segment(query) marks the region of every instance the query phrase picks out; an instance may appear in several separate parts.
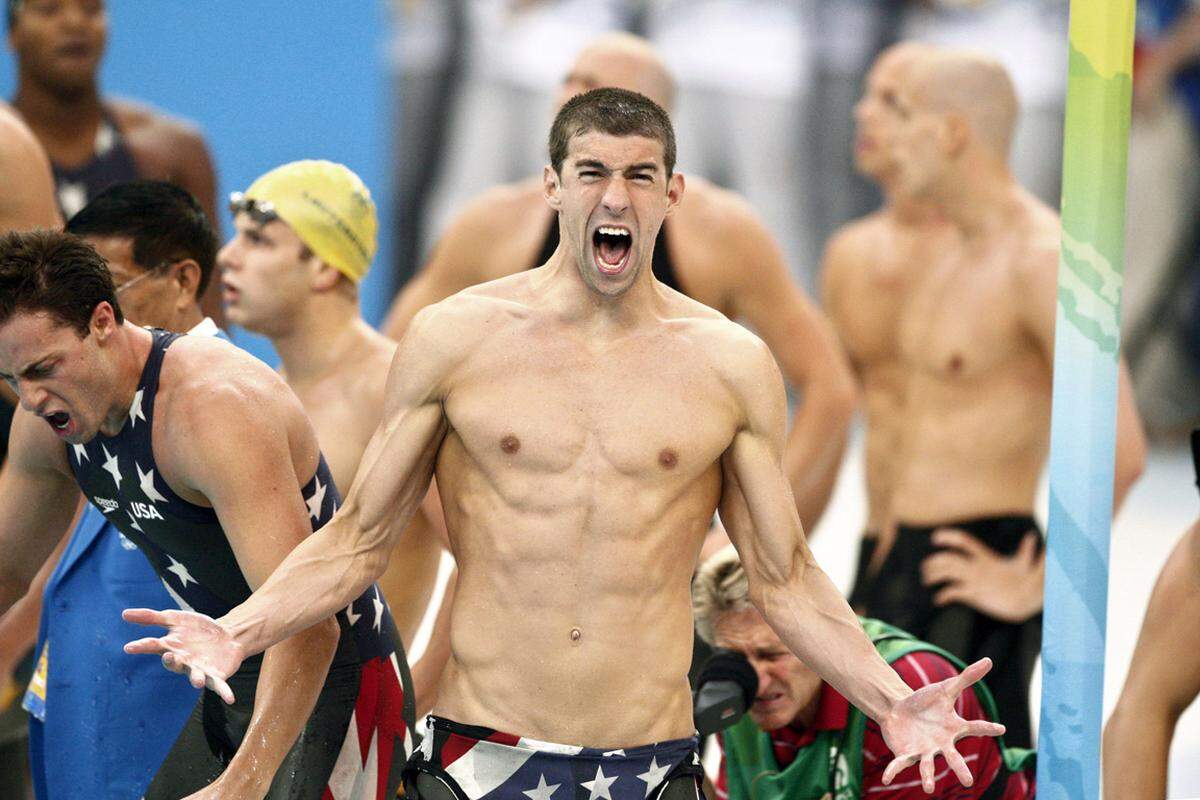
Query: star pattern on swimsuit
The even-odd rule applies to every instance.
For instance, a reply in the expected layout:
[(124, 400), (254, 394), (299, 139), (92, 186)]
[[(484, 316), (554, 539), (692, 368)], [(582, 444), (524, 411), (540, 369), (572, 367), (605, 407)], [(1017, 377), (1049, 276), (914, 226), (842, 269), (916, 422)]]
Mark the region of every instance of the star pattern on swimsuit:
[(326, 486), (322, 486), (318, 476), (315, 480), (315, 489), (311, 497), (305, 501), (307, 505), (310, 515), (313, 520), (319, 520), (321, 515), (321, 510), (326, 492)]
[(169, 555), (168, 555), (171, 565), (166, 569), (178, 577), (183, 588), (186, 588), (189, 582), (193, 583), (197, 582), (190, 574), (185, 566)]
[(623, 749), (615, 749), (617, 750), (606, 751), (602, 753), (602, 757), (608, 758), (609, 757), (620, 756), (624, 757), (626, 754)]
[(81, 465), (83, 460), (90, 460), (84, 445), (80, 444), (73, 444), (72, 446), (77, 463)]
[(127, 510), (126, 512), (129, 518), (131, 528), (140, 532), (144, 532), (140, 526), (136, 519), (131, 512)]
[(136, 393), (132, 404), (131, 405), (129, 413), (131, 428), (136, 427), (136, 421), (139, 419), (146, 421), (142, 408), (142, 404), (144, 393), (144, 389), (139, 389)]
[(363, 615), (354, 613), (353, 608), (353, 602), (347, 606), (345, 612), (350, 626), (354, 626)]
[(140, 487), (145, 496), (153, 503), (160, 502), (167, 502), (167, 498), (158, 492), (154, 486), (154, 469), (152, 468), (147, 472), (142, 471), (139, 464), (135, 461), (135, 468), (138, 474)]
[(652, 791), (658, 787), (670, 769), (669, 765), (659, 766), (655, 757), (645, 773), (636, 776), (647, 784), (646, 789), (645, 797), (648, 798)]
[(102, 450), (105, 458), (105, 462), (102, 466), (103, 469), (111, 474), (116, 484), (118, 491), (120, 488), (120, 484), (122, 477), (119, 467), (117, 457), (108, 452), (106, 446), (102, 444)]
[(377, 632), (381, 632), (381, 626), (383, 616), (384, 604), (381, 599), (378, 586), (376, 586), (374, 592), (374, 596), (372, 600), (375, 616), (373, 626)]
[(533, 789), (521, 792), (532, 800), (550, 800), (555, 790), (562, 785), (558, 784), (547, 785), (544, 774), (540, 774), (538, 786)]
[(596, 775), (593, 780), (581, 782), (581, 786), (590, 792), (589, 800), (598, 800), (603, 797), (606, 800), (612, 800), (611, 792), (610, 788), (617, 779), (616, 775), (609, 777), (604, 776), (601, 766), (598, 766)]

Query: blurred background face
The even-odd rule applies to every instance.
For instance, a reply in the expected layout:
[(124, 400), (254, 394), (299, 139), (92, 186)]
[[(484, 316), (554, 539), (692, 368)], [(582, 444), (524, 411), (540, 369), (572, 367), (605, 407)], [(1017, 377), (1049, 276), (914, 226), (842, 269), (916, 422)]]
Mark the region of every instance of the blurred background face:
[(93, 85), (97, 68), (104, 51), (107, 35), (107, 17), (103, 0), (21, 0), (15, 12), (9, 37), (10, 45), (16, 54), (23, 74), (48, 89), (68, 93), (88, 89)]
[(928, 109), (911, 77), (899, 86), (897, 101), (903, 116), (895, 128), (892, 149), (895, 168), (893, 187), (897, 192), (916, 199), (927, 198), (950, 166), (950, 154), (944, 150), (944, 134), (948, 115)]
[(310, 291), (311, 264), (312, 254), (305, 256), (305, 249), (300, 239), (286, 223), (276, 219), (261, 226), (243, 212), (235, 217), (236, 234), (218, 253), (218, 264), (222, 270), (222, 294), (228, 322), (268, 336), (281, 334), (290, 328), (296, 311), (303, 303)]
[(116, 288), (118, 301), (126, 318), (135, 325), (171, 329), (174, 311), (184, 292), (173, 272), (173, 264), (151, 265), (147, 268), (137, 264), (133, 256), (133, 239), (121, 236), (89, 236), (84, 239), (94, 247), (107, 262)]
[(868, 74), (864, 93), (855, 107), (854, 115), (856, 130), (854, 152), (856, 168), (864, 175), (873, 179), (884, 179), (895, 170), (895, 140), (898, 126), (903, 123), (906, 111), (898, 105), (898, 94), (901, 72), (901, 59), (884, 54)]
[(713, 624), (717, 646), (739, 652), (747, 658), (757, 673), (759, 685), (755, 700), (748, 713), (758, 727), (768, 731), (782, 728), (798, 720), (808, 725), (815, 714), (822, 682), (820, 677), (789, 651), (757, 610), (752, 608), (741, 611), (720, 613)]

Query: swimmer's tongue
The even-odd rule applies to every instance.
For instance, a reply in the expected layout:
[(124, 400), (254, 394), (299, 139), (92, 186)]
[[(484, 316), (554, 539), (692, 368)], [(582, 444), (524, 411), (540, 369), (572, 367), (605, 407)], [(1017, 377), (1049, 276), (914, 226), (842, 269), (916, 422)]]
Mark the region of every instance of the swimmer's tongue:
[(598, 249), (603, 262), (615, 266), (619, 264), (629, 249), (630, 237), (624, 236), (612, 236), (598, 233)]

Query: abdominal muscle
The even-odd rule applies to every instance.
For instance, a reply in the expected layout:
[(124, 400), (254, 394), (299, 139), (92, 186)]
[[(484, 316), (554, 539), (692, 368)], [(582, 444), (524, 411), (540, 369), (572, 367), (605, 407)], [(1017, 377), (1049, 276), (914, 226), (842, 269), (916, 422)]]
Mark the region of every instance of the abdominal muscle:
[[(612, 480), (604, 492), (543, 489), (542, 496), (581, 498), (534, 511), (514, 508), (478, 473), (459, 483), (438, 473), (459, 574), (451, 622), (451, 657), (441, 681), (436, 716), (554, 743), (616, 749), (694, 735), (690, 693), (687, 677), (694, 642), (689, 582), (720, 486), (715, 469), (673, 497), (658, 498), (653, 488), (636, 493)], [(550, 476), (552, 485), (567, 476)]]

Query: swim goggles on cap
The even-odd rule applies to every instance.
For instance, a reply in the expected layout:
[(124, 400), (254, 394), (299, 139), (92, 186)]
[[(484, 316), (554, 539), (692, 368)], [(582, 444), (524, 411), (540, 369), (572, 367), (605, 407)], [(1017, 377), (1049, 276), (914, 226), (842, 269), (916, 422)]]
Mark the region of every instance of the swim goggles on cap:
[(235, 216), (239, 213), (244, 212), (257, 224), (264, 225), (279, 218), (273, 203), (266, 201), (261, 201), (245, 197), (244, 192), (234, 192), (230, 194), (229, 209)]

